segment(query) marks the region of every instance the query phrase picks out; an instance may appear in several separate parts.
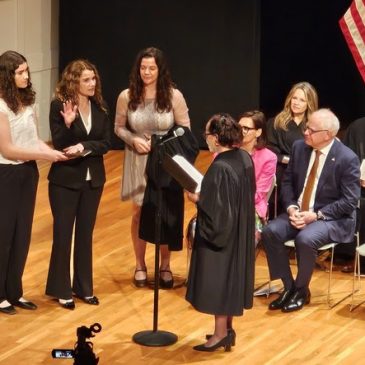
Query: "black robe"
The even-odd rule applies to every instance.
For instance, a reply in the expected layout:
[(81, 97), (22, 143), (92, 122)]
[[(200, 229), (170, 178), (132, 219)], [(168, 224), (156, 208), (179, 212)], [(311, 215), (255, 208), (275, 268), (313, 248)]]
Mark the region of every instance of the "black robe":
[[(153, 141), (153, 146), (148, 158), (146, 167), (147, 183), (141, 213), (139, 235), (140, 238), (151, 243), (167, 244), (170, 251), (175, 251), (182, 250), (183, 244), (184, 201), (184, 193), (182, 188), (177, 181), (170, 176), (163, 168), (163, 164), (158, 167), (159, 159), (158, 152), (158, 148), (162, 148), (162, 158), (165, 154), (172, 156), (179, 154), (185, 157), (190, 163), (194, 163), (199, 151), (198, 143), (189, 128), (180, 126), (174, 126), (168, 133), (178, 128), (184, 128), (184, 135), (167, 142), (161, 147), (155, 147)], [(159, 236), (156, 231), (156, 225), (158, 201), (158, 187), (161, 187), (161, 227)]]
[(186, 298), (198, 311), (210, 314), (219, 315), (237, 316), (243, 314), (243, 309), (251, 308), (253, 303), (255, 248), (254, 236), (255, 228), (255, 210), (254, 206), (255, 184), (253, 161), (247, 152), (237, 149), (219, 153), (209, 168), (203, 180), (198, 205), (197, 223), (189, 274)]
[(275, 202), (274, 195), (271, 196), (269, 202), (269, 214), (270, 218), (273, 218), (280, 213), (285, 212), (285, 208), (281, 205), (281, 184), (283, 177), (288, 165), (287, 163), (283, 163), (283, 159), (290, 156), (293, 143), (298, 140), (304, 138), (305, 123), (302, 121), (298, 126), (294, 120), (290, 120), (287, 126), (287, 130), (281, 129), (282, 128), (275, 129), (274, 124), (275, 118), (270, 118), (267, 123), (267, 130), (268, 148), (274, 152), (277, 156), (276, 179), (277, 196), (280, 198)]

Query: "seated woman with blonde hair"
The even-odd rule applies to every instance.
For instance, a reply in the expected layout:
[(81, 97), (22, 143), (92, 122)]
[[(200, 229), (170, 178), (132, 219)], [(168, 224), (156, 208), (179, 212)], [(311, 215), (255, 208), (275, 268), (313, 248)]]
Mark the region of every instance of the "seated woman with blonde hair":
[[(289, 162), (289, 157), (293, 143), (297, 140), (304, 138), (304, 133), (309, 115), (318, 109), (318, 97), (315, 87), (308, 82), (304, 81), (294, 84), (291, 88), (285, 100), (283, 108), (275, 117), (268, 120), (267, 127), (268, 147), (277, 155), (278, 161), (276, 171), (276, 175), (278, 194), (280, 194), (281, 186), (281, 181)], [(278, 214), (284, 211), (279, 201), (277, 209)]]

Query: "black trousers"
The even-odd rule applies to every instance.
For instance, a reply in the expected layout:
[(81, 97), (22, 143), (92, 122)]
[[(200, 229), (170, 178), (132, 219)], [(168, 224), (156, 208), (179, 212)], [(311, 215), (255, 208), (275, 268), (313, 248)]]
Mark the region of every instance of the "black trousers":
[(22, 278), (29, 249), (37, 188), (39, 176), (36, 162), (32, 161), (16, 165), (0, 164), (0, 301), (6, 299), (11, 302), (17, 301), (23, 295)]
[[(103, 186), (95, 188), (91, 186), (90, 182), (85, 181), (84, 185), (82, 189), (76, 190), (56, 185), (52, 183), (49, 184), (49, 196), (51, 208), (54, 220), (53, 229), (53, 243), (48, 276), (46, 287), (46, 294), (57, 298), (68, 299), (72, 299), (72, 293), (82, 297), (93, 295), (92, 260), (92, 239), (96, 218), (97, 212), (103, 189)], [(73, 279), (71, 286), (70, 263), (73, 230), (75, 229), (73, 259)]]

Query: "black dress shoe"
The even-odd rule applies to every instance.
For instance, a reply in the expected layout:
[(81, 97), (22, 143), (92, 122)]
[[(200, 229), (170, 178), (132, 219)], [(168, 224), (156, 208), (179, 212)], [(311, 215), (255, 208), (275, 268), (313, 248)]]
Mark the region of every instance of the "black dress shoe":
[(74, 310), (75, 309), (75, 305), (74, 301), (71, 301), (63, 303), (59, 302), (59, 305), (63, 308), (70, 310)]
[[(160, 270), (160, 274), (159, 283), (160, 288), (165, 289), (169, 289), (173, 288), (174, 280), (173, 281), (173, 276), (171, 270)], [(161, 273), (164, 273), (162, 272), (166, 272), (171, 274), (171, 279), (165, 280), (161, 277)]]
[[(136, 269), (134, 275), (133, 282), (135, 286), (140, 288), (143, 287), (147, 286), (147, 270), (145, 269)], [(136, 279), (135, 274), (141, 271), (146, 273), (146, 278), (144, 279)]]
[[(228, 330), (227, 328), (227, 335), (228, 333), (231, 337), (231, 341), (232, 339), (231, 344), (233, 346), (235, 346), (236, 338), (236, 333), (234, 329), (233, 328), (229, 328)], [(207, 341), (208, 340), (214, 335), (210, 334), (207, 334), (206, 337)]]
[(309, 289), (305, 290), (296, 290), (290, 298), (285, 304), (282, 309), (282, 312), (290, 312), (302, 309), (303, 306), (310, 303), (310, 299), (311, 295)]
[(290, 298), (294, 291), (294, 289), (292, 288), (288, 290), (285, 290), (280, 294), (278, 298), (273, 301), (269, 304), (269, 310), (275, 310), (282, 309), (283, 307)]
[(28, 301), (17, 301), (11, 304), (13, 305), (23, 309), (30, 310), (36, 310), (38, 308), (37, 305), (32, 302)]
[(81, 299), (86, 303), (92, 305), (99, 305), (99, 301), (97, 297), (95, 296), (88, 298), (83, 297), (79, 298)]
[(6, 307), (0, 308), (0, 312), (10, 315), (13, 315), (17, 313), (13, 305), (11, 305)]
[(232, 341), (232, 337), (228, 334), (227, 336), (222, 339), (217, 343), (215, 345), (209, 346), (209, 347), (204, 344), (198, 345), (193, 347), (194, 350), (198, 351), (209, 352), (213, 352), (219, 348), (222, 347), (224, 347), (225, 352), (230, 351), (231, 349)]

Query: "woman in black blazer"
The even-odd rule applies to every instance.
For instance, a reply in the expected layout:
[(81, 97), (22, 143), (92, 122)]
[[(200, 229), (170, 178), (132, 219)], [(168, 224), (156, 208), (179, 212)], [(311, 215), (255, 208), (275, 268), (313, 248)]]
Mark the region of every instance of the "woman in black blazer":
[[(92, 238), (97, 212), (105, 181), (105, 171), (103, 161), (103, 156), (110, 147), (110, 126), (106, 108), (103, 101), (99, 76), (95, 66), (85, 60), (76, 60), (67, 65), (56, 88), (55, 97), (51, 103), (50, 114), (50, 126), (53, 144), (56, 149), (64, 151), (71, 159), (63, 163), (53, 163), (48, 176), (49, 182), (49, 199), (54, 220), (53, 231), (53, 244), (46, 289), (46, 294), (58, 298), (60, 305), (67, 309), (75, 309), (72, 294), (89, 304), (97, 305), (100, 301), (93, 294), (92, 265)], [(70, 261), (73, 231), (74, 229), (73, 274), (72, 285), (70, 274)]]

